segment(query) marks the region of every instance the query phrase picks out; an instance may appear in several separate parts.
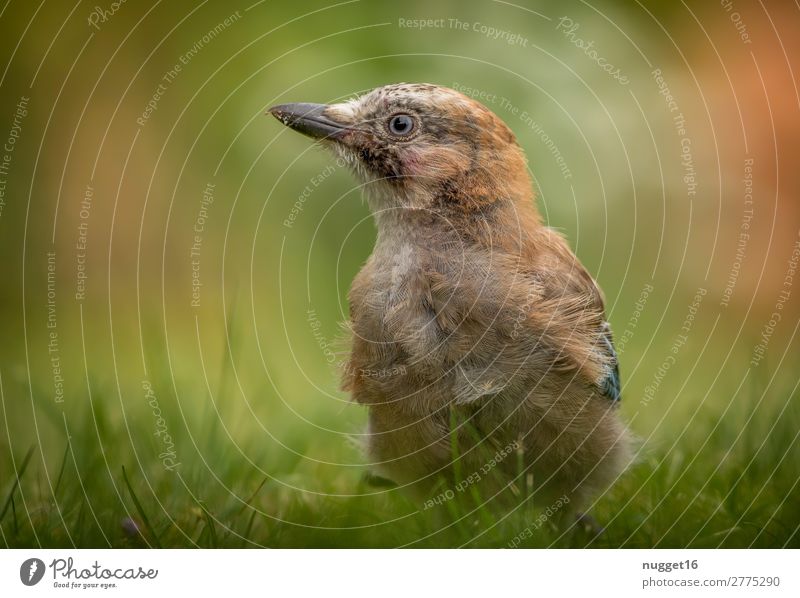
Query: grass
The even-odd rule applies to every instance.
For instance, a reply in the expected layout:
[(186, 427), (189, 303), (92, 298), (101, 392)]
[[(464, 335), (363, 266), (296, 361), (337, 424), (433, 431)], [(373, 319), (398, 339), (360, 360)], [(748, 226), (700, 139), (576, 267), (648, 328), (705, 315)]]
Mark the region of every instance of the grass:
[[(170, 472), (155, 458), (152, 446), (131, 447), (123, 441), (126, 426), (131, 439), (151, 436), (152, 419), (146, 412), (116, 424), (96, 397), (79, 430), (70, 428), (70, 442), (63, 440), (59, 450), (45, 450), (38, 444), (9, 455), (3, 469), (17, 475), (3, 475), (0, 537), (5, 547), (399, 547), (504, 547), (513, 542), (525, 547), (800, 547), (800, 462), (797, 458), (800, 411), (794, 389), (788, 385), (765, 400), (757, 387), (748, 391), (754, 397), (733, 409), (706, 409), (671, 437), (644, 438), (638, 461), (592, 509), (593, 517), (606, 528), (600, 533), (558, 522), (557, 508), (547, 516), (546, 505), (534, 505), (526, 498), (533, 480), (522, 474), (513, 493), (488, 502), (477, 484), (431, 507), (369, 477), (362, 467), (333, 467), (307, 460), (265, 454), (258, 436), (244, 430), (236, 452), (226, 448), (218, 429), (208, 424), (203, 413), (187, 416), (188, 429), (204, 430), (205, 437), (183, 435), (178, 421), (168, 421), (178, 446), (197, 446), (194, 456), (184, 448), (180, 467)], [(346, 443), (323, 447), (332, 461), (357, 462), (358, 450)], [(268, 472), (247, 462), (242, 453), (257, 463), (269, 463)]]

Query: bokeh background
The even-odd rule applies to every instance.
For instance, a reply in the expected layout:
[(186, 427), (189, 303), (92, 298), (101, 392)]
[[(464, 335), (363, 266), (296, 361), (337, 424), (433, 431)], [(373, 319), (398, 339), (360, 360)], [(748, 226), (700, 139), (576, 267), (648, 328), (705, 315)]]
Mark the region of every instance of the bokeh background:
[(549, 225), (560, 230), (604, 290), (621, 360), (624, 415), (641, 441), (637, 464), (625, 480), (597, 501), (596, 516), (608, 525), (603, 538), (578, 538), (542, 528), (532, 545), (694, 546), (798, 546), (798, 451), (800, 171), (800, 97), (798, 89), (800, 7), (795, 1), (625, 2), (384, 1), (68, 2), (8, 0), (0, 8), (0, 279), (0, 528), (5, 546), (207, 546), (504, 545), (529, 525), (531, 514), (475, 520), (469, 512), (437, 519), (397, 492), (363, 483), (366, 461), (357, 447), (365, 413), (340, 391), (334, 363), (349, 283), (370, 252), (376, 232), (353, 177), (322, 151), (263, 113), (272, 104), (292, 101), (331, 102), (392, 82), (433, 82), (476, 94), (512, 127), (528, 156), (540, 209)]

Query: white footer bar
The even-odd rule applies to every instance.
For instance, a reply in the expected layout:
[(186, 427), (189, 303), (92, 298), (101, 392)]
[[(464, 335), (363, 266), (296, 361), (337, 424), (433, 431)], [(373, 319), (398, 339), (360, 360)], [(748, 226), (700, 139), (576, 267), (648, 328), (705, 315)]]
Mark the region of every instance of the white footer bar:
[(226, 596), (226, 592), (260, 590), (264, 596), (314, 595), (349, 598), (371, 598), (451, 596), (610, 596), (800, 596), (800, 552), (791, 550), (321, 550), (0, 550), (0, 596), (47, 596), (51, 595), (94, 596), (161, 596), (199, 590), (203, 596)]

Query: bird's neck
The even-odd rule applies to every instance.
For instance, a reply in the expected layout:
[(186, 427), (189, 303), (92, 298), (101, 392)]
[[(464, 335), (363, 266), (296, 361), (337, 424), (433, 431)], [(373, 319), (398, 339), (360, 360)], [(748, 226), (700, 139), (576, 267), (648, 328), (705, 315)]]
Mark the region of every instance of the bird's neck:
[(504, 199), (488, 203), (479, 210), (465, 210), (449, 205), (422, 208), (412, 207), (382, 202), (378, 205), (370, 201), (377, 229), (376, 249), (390, 254), (406, 246), (416, 247), (424, 251), (443, 247), (460, 247), (469, 246), (518, 253), (523, 246), (530, 245), (542, 229), (541, 220), (532, 197), (521, 201)]

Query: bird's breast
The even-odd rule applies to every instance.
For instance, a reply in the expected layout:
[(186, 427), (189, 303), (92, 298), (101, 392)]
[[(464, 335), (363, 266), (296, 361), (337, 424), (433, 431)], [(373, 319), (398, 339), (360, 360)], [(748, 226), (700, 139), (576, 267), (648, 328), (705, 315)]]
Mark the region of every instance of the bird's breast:
[(394, 398), (403, 400), (403, 405), (415, 411), (425, 411), (442, 404), (497, 393), (506, 386), (511, 376), (499, 370), (520, 361), (508, 349), (513, 327), (513, 311), (509, 310), (500, 286), (510, 277), (492, 269), (483, 255), (466, 256), (460, 253), (449, 257), (412, 244), (397, 244), (392, 251), (376, 251), (354, 281), (350, 294), (351, 320), (354, 341), (351, 357), (353, 373), (358, 379), (362, 392), (358, 400), (380, 402)]

